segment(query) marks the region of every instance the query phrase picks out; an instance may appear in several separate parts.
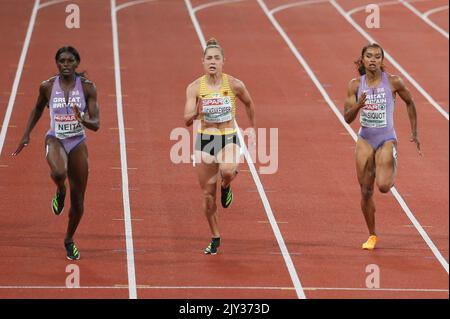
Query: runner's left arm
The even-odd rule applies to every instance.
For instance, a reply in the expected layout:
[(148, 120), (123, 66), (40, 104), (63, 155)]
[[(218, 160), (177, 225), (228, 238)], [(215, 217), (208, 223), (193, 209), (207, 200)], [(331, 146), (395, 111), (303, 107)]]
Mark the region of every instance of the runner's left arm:
[(245, 85), (242, 81), (235, 79), (233, 81), (232, 87), (233, 85), (233, 90), (238, 98), (243, 102), (246, 108), (247, 117), (248, 117), (251, 126), (254, 130), (256, 128), (255, 117), (255, 108), (254, 103)]
[(418, 137), (417, 128), (417, 115), (415, 103), (410, 92), (403, 81), (399, 76), (391, 76), (391, 82), (395, 91), (401, 98), (405, 102), (407, 109), (409, 119), (411, 128), (411, 136), (410, 141), (415, 143), (421, 156), (420, 142)]
[(96, 89), (95, 84), (91, 82), (87, 82), (85, 85), (85, 90), (87, 94), (87, 108), (88, 112), (83, 115), (79, 112), (78, 106), (75, 105), (74, 109), (75, 115), (78, 121), (85, 127), (91, 130), (96, 131), (100, 128), (99, 109), (97, 101), (97, 93)]

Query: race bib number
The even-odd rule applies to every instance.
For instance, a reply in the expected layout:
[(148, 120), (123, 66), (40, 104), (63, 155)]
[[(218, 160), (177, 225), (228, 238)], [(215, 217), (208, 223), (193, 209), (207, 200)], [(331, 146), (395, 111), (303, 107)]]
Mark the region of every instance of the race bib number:
[(80, 135), (84, 135), (84, 128), (81, 123), (78, 122), (74, 114), (68, 114), (64, 115), (56, 114), (54, 116), (55, 130), (55, 134), (58, 139), (63, 139)]
[(202, 99), (202, 112), (204, 116), (204, 122), (217, 123), (227, 122), (232, 120), (232, 105), (230, 97), (214, 97), (216, 98)]
[(383, 88), (377, 90), (377, 92), (370, 94), (366, 93), (366, 101), (365, 106), (361, 109), (360, 114), (360, 122), (361, 126), (371, 128), (383, 128), (387, 126), (386, 110), (387, 102), (386, 96)]

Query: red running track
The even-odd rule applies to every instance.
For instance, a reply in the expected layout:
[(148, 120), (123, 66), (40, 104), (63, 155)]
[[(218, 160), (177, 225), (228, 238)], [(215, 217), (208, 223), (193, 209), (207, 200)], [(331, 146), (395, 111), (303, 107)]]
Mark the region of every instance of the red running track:
[[(57, 297), (128, 298), (128, 287), (120, 165), (109, 1), (80, 1), (83, 25), (78, 31), (61, 28), (65, 15), (63, 3), (39, 11), (21, 82), (10, 124), (16, 126), (9, 130), (0, 159), (2, 197), (0, 212), (3, 222), (0, 237), (0, 256), (8, 256), (8, 263), (1, 263), (0, 295), (5, 298)], [(359, 246), (366, 238), (366, 228), (359, 207), (359, 191), (354, 170), (354, 143), (255, 0), (243, 1), (199, 10), (197, 16), (205, 37), (216, 36), (224, 47), (227, 61), (225, 71), (244, 80), (256, 103), (258, 127), (279, 129), (279, 160), (277, 174), (260, 176), (271, 206), (305, 292), (308, 298), (448, 298), (448, 276), (391, 195), (376, 195), (379, 248), (373, 252), (362, 251)], [(137, 298), (297, 298), (295, 291), (247, 165), (243, 164), (234, 188), (236, 196), (233, 206), (221, 214), (223, 245), (219, 256), (204, 256), (201, 251), (208, 242), (209, 231), (201, 210), (201, 194), (192, 164), (172, 164), (169, 154), (174, 142), (169, 139), (172, 129), (182, 126), (185, 86), (202, 73), (200, 43), (183, 1), (154, 1), (125, 8), (117, 12), (127, 159), (137, 288)], [(66, 217), (56, 218), (50, 213), (48, 202), (54, 190), (50, 182), (41, 139), (47, 130), (48, 116), (43, 117), (33, 133), (31, 145), (16, 160), (9, 157), (18, 142), (35, 99), (39, 82), (54, 73), (53, 56), (57, 48), (68, 40), (82, 52), (82, 69), (87, 69), (98, 88), (101, 112), (102, 130), (88, 138), (91, 170), (85, 215), (76, 237), (83, 259), (79, 261), (82, 289), (65, 289), (66, 268), (62, 246)], [(397, 103), (396, 120), (400, 155), (397, 188), (426, 230), (444, 257), (448, 260), (448, 122), (430, 106), (418, 92), (412, 90), (419, 110), (421, 134), (425, 157), (419, 158), (410, 142), (406, 113), (401, 101)], [(279, 12), (276, 17), (338, 107), (342, 108), (347, 83), (354, 75), (353, 63), (365, 41), (331, 5), (324, 3)], [(426, 51), (419, 48), (399, 60), (439, 101), (448, 97), (434, 82), (448, 79), (448, 73), (435, 73), (442, 78), (427, 78), (425, 65), (437, 69), (435, 60), (423, 59)], [(377, 264), (381, 272), (381, 290), (366, 289), (366, 265)], [(401, 44), (389, 40), (404, 31), (393, 28), (388, 34), (377, 34), (396, 58), (403, 54)], [(400, 13), (402, 21), (414, 21), (420, 29), (422, 21), (405, 9), (386, 7), (386, 19)], [(440, 51), (442, 39), (424, 28), (427, 39)], [(32, 5), (28, 1), (28, 11), (8, 9), (27, 22)], [(244, 129), (247, 125), (245, 111), (238, 109), (238, 122)], [(271, 9), (287, 1), (265, 1)], [(13, 64), (20, 53), (20, 47), (14, 55), (4, 57)], [(25, 174), (18, 174), (28, 163), (34, 163)], [(26, 24), (14, 37), (24, 38)], [(9, 89), (12, 75), (3, 82)], [(425, 61), (421, 66), (413, 64), (416, 60)], [(205, 2), (193, 1), (194, 7)]]

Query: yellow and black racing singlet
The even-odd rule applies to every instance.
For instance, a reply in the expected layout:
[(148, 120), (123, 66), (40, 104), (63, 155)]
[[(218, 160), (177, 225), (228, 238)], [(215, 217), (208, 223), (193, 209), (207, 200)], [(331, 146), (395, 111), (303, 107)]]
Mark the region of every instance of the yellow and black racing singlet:
[[(218, 91), (214, 91), (208, 88), (206, 81), (207, 77), (205, 74), (200, 80), (199, 96), (200, 100), (200, 115), (199, 119), (206, 123), (222, 123), (231, 121), (235, 118), (236, 104), (235, 105), (236, 97), (230, 86), (228, 75), (222, 73), (222, 83), (220, 88)], [(202, 133), (223, 135), (224, 134), (230, 134), (236, 132), (233, 122), (233, 128), (222, 128), (218, 130), (213, 130), (201, 127), (199, 127), (199, 132)]]

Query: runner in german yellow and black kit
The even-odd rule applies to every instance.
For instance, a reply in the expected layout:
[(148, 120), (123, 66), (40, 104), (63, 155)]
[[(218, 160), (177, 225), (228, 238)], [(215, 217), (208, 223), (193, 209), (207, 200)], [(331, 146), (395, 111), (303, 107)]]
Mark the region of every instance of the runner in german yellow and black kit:
[(204, 51), (203, 62), (205, 74), (189, 85), (187, 89), (187, 97), (184, 115), (185, 123), (188, 127), (193, 124), (194, 120), (198, 120), (199, 124), (195, 147), (195, 161), (200, 185), (203, 191), (203, 208), (209, 224), (212, 235), (211, 244), (204, 250), (205, 254), (216, 254), (220, 243), (220, 238), (216, 200), (216, 190), (219, 172), (221, 177), (221, 203), (224, 208), (229, 207), (234, 199), (231, 189), (231, 183), (238, 173), (237, 169), (240, 161), (240, 142), (237, 135), (237, 129), (235, 125), (236, 97), (244, 103), (251, 126), (250, 142), (254, 142), (255, 135), (254, 104), (243, 82), (229, 75), (222, 73), (224, 58), (223, 50), (215, 39), (210, 39)]
[[(218, 128), (214, 125), (210, 126), (212, 124), (229, 123), (235, 118), (236, 104), (235, 105), (236, 96), (230, 87), (228, 75), (222, 73), (221, 86), (217, 92), (209, 88), (207, 83), (208, 79), (208, 75), (204, 75), (200, 79), (199, 97), (201, 110), (198, 119), (203, 122), (198, 131), (195, 150), (205, 152), (213, 156), (217, 156), (220, 151), (228, 144), (232, 143), (240, 146), (235, 126)], [(227, 208), (231, 202), (225, 204)]]

